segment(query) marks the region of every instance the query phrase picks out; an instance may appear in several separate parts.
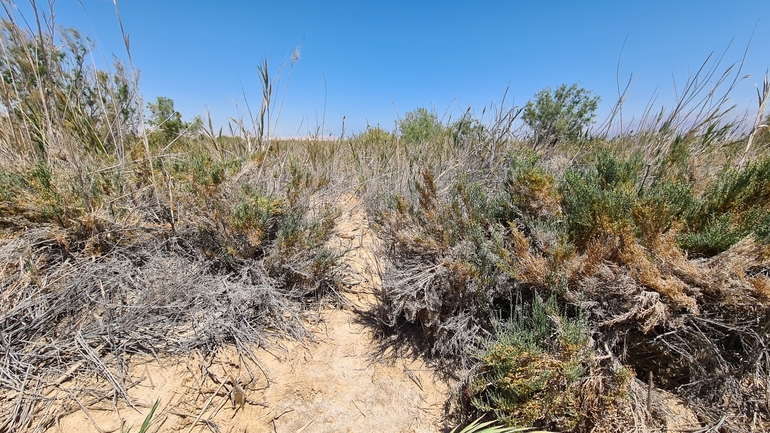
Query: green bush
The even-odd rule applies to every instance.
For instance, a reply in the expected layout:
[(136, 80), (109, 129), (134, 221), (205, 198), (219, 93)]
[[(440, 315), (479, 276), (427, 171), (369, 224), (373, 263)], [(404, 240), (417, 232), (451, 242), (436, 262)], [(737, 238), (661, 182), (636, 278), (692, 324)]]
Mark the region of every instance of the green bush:
[(182, 121), (182, 115), (174, 107), (174, 101), (170, 98), (163, 96), (158, 96), (155, 103), (148, 103), (147, 106), (150, 112), (148, 123), (155, 128), (148, 136), (149, 142), (153, 149), (161, 149), (165, 151), (172, 145), (176, 148), (184, 148), (188, 140), (194, 138), (195, 134), (202, 130), (202, 122), (198, 118), (193, 123)]
[(402, 140), (408, 144), (422, 144), (431, 142), (441, 137), (445, 128), (435, 113), (421, 107), (413, 111), (406, 113), (403, 119), (399, 120), (397, 125)]
[(209, 152), (195, 150), (184, 156), (175, 160), (172, 166), (173, 173), (178, 177), (187, 181), (189, 187), (208, 187), (215, 188), (221, 184), (226, 179), (240, 168), (243, 162), (239, 159), (235, 158), (224, 160), (216, 160), (213, 155)]
[(552, 145), (560, 141), (573, 141), (583, 138), (586, 133), (585, 129), (593, 122), (600, 98), (587, 89), (579, 88), (577, 84), (568, 87), (565, 83), (552, 92), (549, 87), (535, 94), (534, 99), (527, 102), (523, 112), (522, 119), (534, 132), (535, 146)]
[(379, 126), (371, 128), (367, 128), (364, 132), (357, 134), (353, 137), (352, 141), (366, 147), (375, 147), (387, 145), (394, 145), (396, 138), (392, 133), (387, 131)]
[(726, 250), (749, 234), (753, 234), (761, 241), (768, 242), (770, 229), (770, 158), (766, 158), (740, 169), (730, 169), (723, 171), (698, 200), (694, 201), (687, 211), (685, 222), (686, 226), (679, 238), (680, 245), (692, 253), (707, 255), (713, 255)]
[(663, 234), (680, 226), (696, 202), (692, 185), (680, 179), (662, 180), (646, 187), (642, 185), (644, 166), (642, 159), (637, 155), (622, 159), (605, 150), (601, 150), (585, 165), (569, 169), (561, 186), (562, 204), (570, 240), (579, 249), (585, 248), (591, 241), (618, 238), (620, 234), (631, 230), (635, 237), (648, 247), (655, 246)]
[(588, 166), (571, 168), (567, 172), (561, 189), (563, 210), (566, 218), (568, 233), (573, 244), (581, 250), (592, 240), (616, 235), (625, 228), (632, 224), (631, 212), (635, 205), (637, 197), (636, 182), (640, 172), (639, 164), (635, 159), (620, 160), (607, 151), (601, 151)]
[(277, 221), (283, 211), (283, 201), (279, 198), (270, 195), (264, 194), (248, 185), (243, 185), (238, 201), (232, 209), (230, 219), (233, 229), (246, 234), (252, 247), (259, 249), (265, 240), (275, 239), (275, 232), (271, 232), (270, 228), (277, 228)]
[(592, 369), (592, 358), (586, 320), (581, 316), (570, 318), (558, 307), (554, 297), (544, 302), (536, 293), (531, 302), (520, 302), (512, 307), (511, 318), (495, 331), (495, 340), (480, 355), (480, 374), (475, 377), (469, 386), (470, 404), (475, 411), (485, 413), (492, 412), (496, 418), (512, 426), (538, 426), (566, 431), (573, 430), (585, 420), (581, 385)]

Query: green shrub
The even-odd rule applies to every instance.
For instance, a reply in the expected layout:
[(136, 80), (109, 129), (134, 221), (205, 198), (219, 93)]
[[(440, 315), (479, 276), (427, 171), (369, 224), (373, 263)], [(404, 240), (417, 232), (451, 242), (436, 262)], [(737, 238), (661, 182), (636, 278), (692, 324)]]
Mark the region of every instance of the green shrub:
[(534, 99), (527, 102), (523, 112), (522, 119), (534, 132), (535, 146), (552, 145), (560, 141), (573, 141), (583, 138), (586, 134), (585, 130), (593, 121), (600, 98), (590, 91), (578, 87), (577, 83), (569, 87), (565, 83), (552, 92), (549, 87), (535, 94)]
[(155, 103), (148, 103), (147, 105), (151, 114), (148, 119), (148, 123), (156, 128), (159, 132), (163, 134), (166, 142), (167, 143), (181, 134), (182, 131), (189, 125), (182, 121), (182, 116), (174, 107), (174, 101), (170, 98), (163, 96), (158, 96)]
[(557, 306), (554, 296), (544, 302), (536, 293), (531, 302), (515, 304), (510, 319), (495, 332), (495, 341), (480, 354), (481, 374), (477, 375), (469, 386), (470, 404), (475, 411), (484, 413), (493, 412), (496, 418), (511, 426), (530, 426), (534, 425), (561, 430), (572, 430), (583, 422), (584, 412), (581, 384), (589, 374), (592, 367), (591, 349), (588, 345), (587, 323), (583, 317), (570, 318)]
[(408, 144), (422, 144), (431, 142), (441, 137), (445, 129), (435, 113), (421, 107), (413, 111), (406, 113), (403, 119), (398, 120), (398, 128), (402, 140)]
[(193, 187), (198, 186), (215, 188), (223, 182), (231, 175), (238, 170), (243, 162), (239, 159), (234, 158), (225, 160), (216, 160), (211, 153), (203, 151), (196, 150), (174, 161), (172, 168), (175, 175), (190, 182), (189, 186)]
[(396, 139), (395, 135), (379, 126), (367, 128), (364, 132), (354, 135), (352, 141), (364, 147), (375, 147), (393, 145)]
[(593, 241), (620, 240), (623, 233), (631, 233), (648, 248), (656, 247), (663, 235), (673, 229), (679, 230), (696, 204), (692, 185), (681, 178), (662, 179), (647, 186), (643, 185), (644, 164), (638, 154), (622, 159), (613, 155), (608, 151), (599, 151), (593, 160), (584, 165), (569, 169), (561, 186), (562, 204), (571, 243), (581, 250)]
[(637, 194), (635, 182), (638, 176), (637, 165), (633, 160), (619, 160), (608, 152), (604, 151), (599, 154), (593, 164), (586, 167), (573, 168), (567, 171), (561, 190), (563, 211), (566, 217), (567, 229), (572, 243), (581, 250), (592, 240), (616, 235), (625, 228), (632, 224), (631, 211), (634, 207)]
[(9, 202), (14, 201), (18, 196), (22, 190), (30, 187), (24, 177), (16, 173), (0, 170), (0, 201)]
[(726, 250), (749, 234), (754, 234), (761, 241), (770, 241), (767, 235), (770, 230), (770, 158), (766, 158), (739, 170), (731, 169), (723, 171), (698, 200), (694, 201), (687, 211), (685, 229), (679, 237), (679, 242), (682, 247), (693, 253), (707, 255), (713, 255)]
[(232, 209), (230, 218), (233, 229), (246, 234), (252, 247), (259, 248), (265, 240), (275, 237), (275, 232), (270, 232), (271, 227), (277, 227), (277, 220), (283, 212), (283, 201), (276, 197), (270, 195), (264, 194), (248, 185), (243, 185), (238, 201)]

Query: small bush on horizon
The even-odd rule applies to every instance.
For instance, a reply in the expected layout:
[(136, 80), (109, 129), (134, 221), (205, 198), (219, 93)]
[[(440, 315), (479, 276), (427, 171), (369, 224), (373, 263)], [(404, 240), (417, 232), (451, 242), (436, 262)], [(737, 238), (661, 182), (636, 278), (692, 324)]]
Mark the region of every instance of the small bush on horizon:
[(455, 146), (470, 146), (479, 144), (488, 138), (489, 133), (486, 126), (483, 124), (468, 111), (447, 127), (450, 132)]
[(580, 87), (576, 83), (568, 87), (565, 83), (553, 90), (547, 88), (535, 94), (533, 100), (528, 101), (524, 108), (522, 119), (532, 129), (536, 148), (541, 146), (550, 147), (560, 141), (576, 141), (586, 137), (586, 128), (593, 122), (600, 98), (590, 91)]
[(172, 99), (164, 96), (158, 96), (155, 103), (148, 103), (147, 107), (150, 112), (148, 123), (156, 129), (149, 134), (150, 143), (154, 148), (164, 147), (179, 139), (184, 134), (187, 129), (201, 129), (201, 122), (197, 119), (192, 123), (183, 121), (181, 113), (176, 110)]
[(443, 134), (445, 127), (438, 118), (435, 112), (430, 111), (425, 108), (421, 107), (405, 114), (404, 119), (400, 119), (397, 123), (398, 130), (401, 138), (405, 143), (415, 145), (424, 144), (439, 139)]
[(377, 146), (391, 144), (396, 140), (396, 136), (378, 125), (374, 127), (369, 127), (364, 131), (353, 136), (353, 141), (366, 146)]

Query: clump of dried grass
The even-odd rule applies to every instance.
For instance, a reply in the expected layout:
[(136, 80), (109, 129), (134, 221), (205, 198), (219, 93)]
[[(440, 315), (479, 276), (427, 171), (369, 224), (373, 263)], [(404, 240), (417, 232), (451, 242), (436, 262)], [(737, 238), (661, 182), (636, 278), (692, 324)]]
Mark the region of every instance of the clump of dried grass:
[[(755, 283), (764, 276), (749, 276), (746, 271), (766, 268), (767, 262), (762, 253), (766, 248), (747, 238), (726, 252), (705, 261), (684, 261), (676, 254), (668, 254), (674, 260), (666, 261), (665, 254), (655, 255), (656, 261), (649, 260), (613, 263), (594, 260), (593, 274), (573, 275), (572, 291), (598, 325), (595, 338), (641, 377), (652, 374), (658, 386), (675, 393), (689, 402), (703, 423), (740, 430), (749, 420), (762, 426), (767, 422), (765, 402), (754, 397), (765, 383), (755, 379), (767, 376), (767, 366), (760, 361), (766, 357), (767, 334), (764, 330), (767, 322), (768, 303)], [(687, 293), (691, 301), (684, 305), (662, 287), (658, 278), (645, 278), (633, 265), (655, 267), (652, 276), (666, 275), (676, 283), (677, 293)], [(589, 257), (575, 259), (585, 267)], [(651, 252), (637, 251), (643, 257), (649, 257)], [(723, 414), (732, 414), (723, 420)]]
[(266, 344), (269, 337), (307, 338), (303, 322), (314, 315), (312, 306), (326, 297), (325, 293), (334, 293), (336, 255), (323, 250), (322, 244), (332, 227), (315, 230), (308, 216), (296, 209), (284, 208), (284, 213), (294, 213), (294, 228), (304, 237), (317, 230), (316, 244), (280, 228), (272, 241), (263, 240), (264, 254), (245, 256), (227, 250), (227, 244), (249, 243), (245, 236), (232, 232), (225, 218), (217, 218), (203, 212), (184, 214), (173, 227), (150, 224), (122, 224), (93, 215), (69, 228), (41, 225), (4, 241), (0, 248), (0, 324), (4, 330), (2, 337), (0, 386), (6, 390), (7, 401), (24, 402), (1, 421), (4, 428), (15, 430), (24, 427), (45, 399), (34, 391), (35, 386), (49, 386), (61, 378), (92, 373), (107, 381), (119, 398), (128, 399), (125, 388), (131, 381), (125, 375), (132, 355), (202, 352), (207, 354), (225, 345), (235, 345), (241, 355), (252, 358), (255, 345)]
[[(63, 88), (72, 78), (66, 64), (49, 63), (50, 68), (27, 68), (41, 59), (25, 58), (27, 51), (3, 50), (3, 66), (22, 65), (9, 79), (53, 86), (55, 100), (35, 101), (36, 88), (1, 87), (2, 99), (26, 110), (10, 110), (2, 116), (3, 128), (0, 140), (0, 182), (0, 324), (5, 331), (0, 336), (0, 430), (19, 431), (51, 419), (36, 416), (51, 402), (48, 391), (72, 377), (92, 374), (107, 384), (107, 390), (93, 391), (99, 398), (112, 397), (130, 402), (125, 390), (133, 382), (126, 374), (132, 355), (208, 352), (233, 344), (242, 356), (251, 357), (255, 345), (266, 344), (269, 337), (306, 338), (305, 324), (321, 301), (337, 301), (336, 270), (338, 254), (323, 246), (334, 228), (333, 193), (323, 181), (324, 177), (296, 169), (304, 164), (276, 154), (243, 155), (242, 138), (210, 135), (206, 139), (184, 134), (149, 143), (145, 131), (140, 131), (142, 103), (121, 64), (115, 73), (83, 67), (84, 83), (94, 88), (69, 87), (69, 92), (104, 92), (105, 105), (89, 111), (67, 99)], [(54, 34), (34, 37), (4, 18), (2, 38), (10, 47), (14, 44), (40, 50), (41, 56), (53, 54)], [(111, 94), (113, 81), (128, 93)], [(84, 136), (71, 128), (94, 127)], [(93, 81), (101, 76), (110, 82)]]

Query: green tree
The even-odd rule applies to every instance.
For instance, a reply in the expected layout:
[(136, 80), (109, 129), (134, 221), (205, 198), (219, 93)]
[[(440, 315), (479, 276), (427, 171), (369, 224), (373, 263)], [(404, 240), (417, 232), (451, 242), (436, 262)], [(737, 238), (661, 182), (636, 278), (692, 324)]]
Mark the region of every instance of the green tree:
[(535, 146), (546, 145), (552, 145), (562, 140), (577, 140), (585, 136), (585, 128), (593, 123), (600, 98), (591, 91), (581, 88), (576, 83), (568, 87), (564, 83), (553, 92), (549, 87), (536, 93), (533, 100), (528, 101), (524, 109), (522, 119), (534, 132)]
[(487, 128), (476, 118), (470, 113), (470, 112), (466, 112), (449, 127), (451, 131), (453, 140), (455, 145), (471, 145), (483, 141), (488, 135)]
[(411, 144), (418, 144), (428, 142), (440, 136), (444, 130), (444, 126), (439, 120), (436, 114), (422, 107), (407, 113), (404, 118), (398, 121), (398, 128), (400, 132), (402, 140)]
[(179, 136), (189, 125), (183, 121), (180, 113), (174, 109), (174, 101), (170, 98), (162, 96), (158, 96), (155, 103), (148, 103), (148, 108), (151, 114), (148, 122), (159, 130), (168, 142)]

